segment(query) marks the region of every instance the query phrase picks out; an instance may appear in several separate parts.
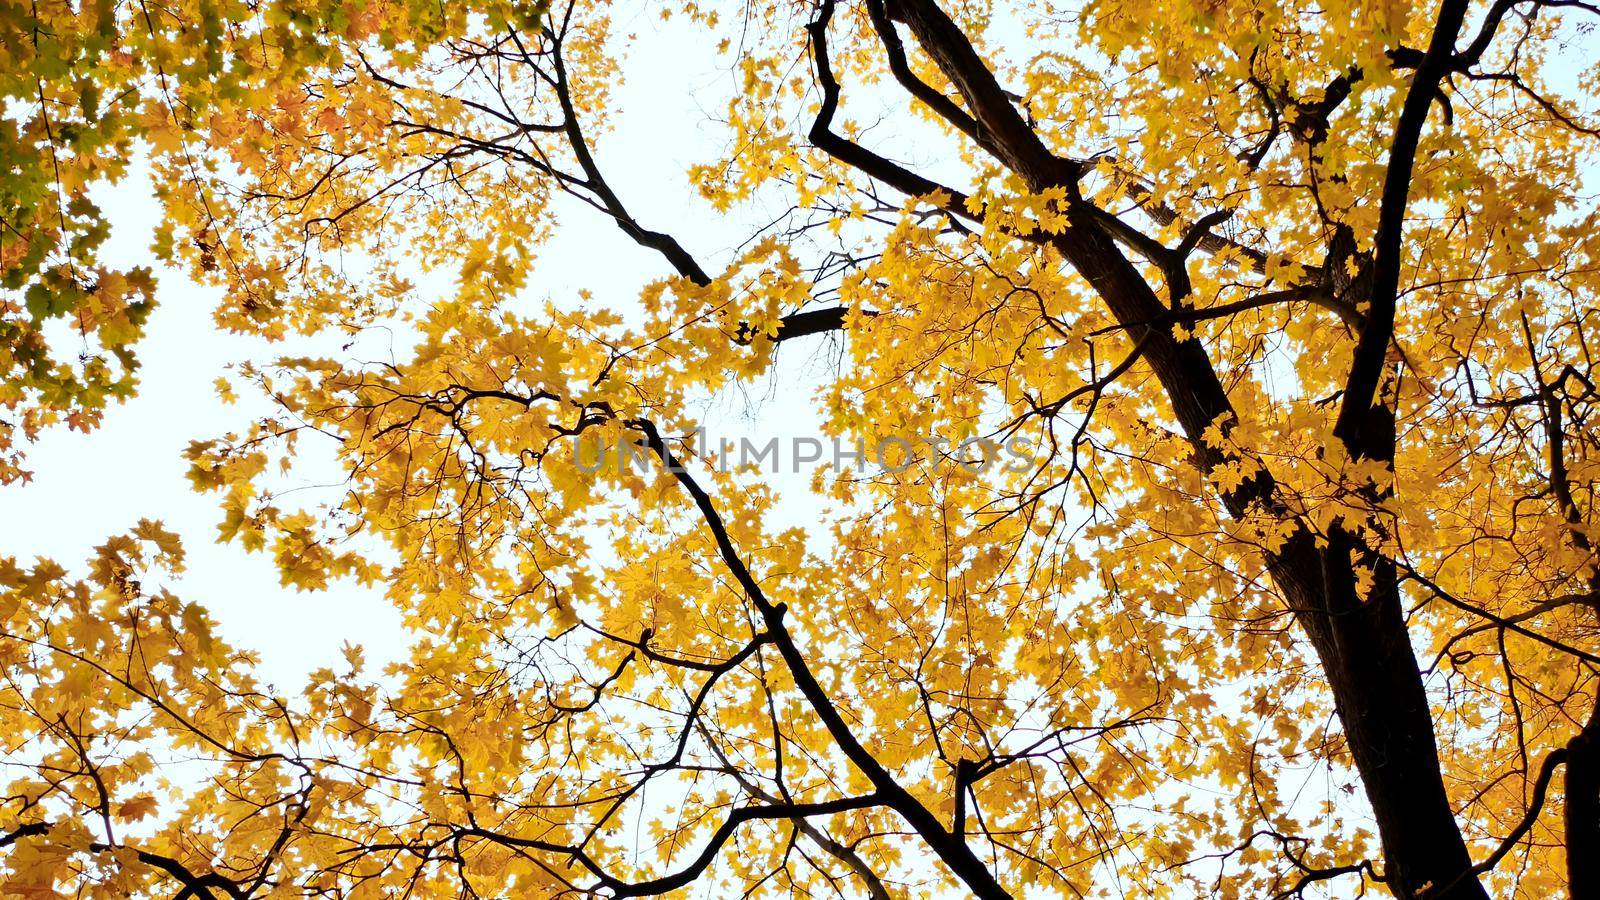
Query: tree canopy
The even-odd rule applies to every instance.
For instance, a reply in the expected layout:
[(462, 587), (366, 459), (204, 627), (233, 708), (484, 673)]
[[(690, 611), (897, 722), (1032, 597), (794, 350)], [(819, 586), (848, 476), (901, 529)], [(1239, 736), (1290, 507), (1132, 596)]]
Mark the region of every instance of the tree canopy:
[[(1021, 896), (1446, 898), (1600, 896), (1600, 483), (1597, 154), (1595, 5), (1584, 0), (1112, 0), (1004, 5), (974, 0), (758, 0), (743, 4), (386, 0), (0, 0), (0, 482), (26, 479), (30, 441), (53, 426), (91, 431), (109, 404), (133, 395), (155, 278), (103, 252), (108, 220), (88, 191), (148, 157), (164, 214), (156, 251), (223, 290), (216, 327), (283, 341), (283, 358), (238, 365), (217, 390), (258, 395), (273, 411), (190, 445), (191, 480), (221, 505), (220, 541), (274, 558), (285, 586), (316, 592), (350, 577), (381, 586), (413, 637), (408, 658), (375, 672), (358, 646), (295, 692), (263, 684), (254, 653), (227, 645), (201, 598), (173, 595), (184, 547), (155, 511), (77, 566), (0, 557), (1, 894), (20, 897)], [(675, 51), (725, 71), (728, 91), (652, 153), (702, 130), (714, 137), (683, 175), (703, 200), (669, 222), (637, 218), (607, 161), (641, 11), (687, 34)], [(815, 409), (823, 441), (907, 451), (891, 465), (812, 465), (804, 528), (774, 512), (802, 484), (726, 460), (697, 439), (709, 398), (753, 386)], [(585, 216), (617, 226), (584, 256), (599, 273), (620, 246), (645, 248), (660, 272), (638, 296), (555, 296), (540, 280), (541, 253)], [(701, 235), (776, 208), (728, 250)], [(286, 491), (312, 465), (337, 467), (337, 486)], [(999, 466), (979, 457), (998, 446), (1026, 448)], [(416, 273), (447, 273), (450, 290), (419, 286)]]

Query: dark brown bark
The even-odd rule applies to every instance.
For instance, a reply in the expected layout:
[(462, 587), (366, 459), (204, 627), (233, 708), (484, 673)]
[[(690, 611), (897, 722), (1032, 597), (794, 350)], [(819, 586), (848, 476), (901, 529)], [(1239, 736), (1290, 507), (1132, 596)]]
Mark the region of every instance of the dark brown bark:
[(1587, 900), (1600, 896), (1600, 702), (1586, 725), (1567, 745), (1567, 762), (1565, 780), (1564, 836), (1567, 854), (1569, 888), (1573, 900)]

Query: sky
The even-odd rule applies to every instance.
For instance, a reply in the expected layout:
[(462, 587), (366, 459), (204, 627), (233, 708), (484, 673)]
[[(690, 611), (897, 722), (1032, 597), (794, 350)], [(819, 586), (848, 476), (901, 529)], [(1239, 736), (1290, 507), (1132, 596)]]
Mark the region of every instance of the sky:
[[(342, 668), (345, 643), (363, 644), (368, 660), (378, 665), (403, 657), (407, 640), (398, 617), (377, 588), (342, 581), (325, 591), (308, 593), (281, 586), (271, 558), (213, 542), (220, 514), (215, 498), (191, 490), (182, 453), (187, 444), (241, 428), (264, 409), (243, 390), (238, 405), (224, 405), (212, 384), (230, 362), (273, 358), (282, 348), (217, 330), (211, 319), (221, 293), (160, 264), (148, 247), (161, 213), (142, 168), (120, 184), (100, 187), (95, 196), (114, 222), (104, 256), (112, 267), (153, 266), (159, 277), (159, 303), (141, 348), (141, 387), (137, 398), (109, 410), (102, 426), (91, 434), (52, 430), (29, 450), (32, 482), (0, 486), (0, 554), (26, 560), (43, 555), (73, 568), (97, 545), (148, 517), (161, 520), (184, 537), (188, 564), (181, 578), (162, 586), (208, 609), (228, 643), (260, 654), (259, 675), (278, 691), (294, 692), (315, 668)], [(617, 95), (615, 129), (597, 144), (599, 163), (630, 210), (649, 227), (672, 232), (712, 269), (771, 216), (759, 208), (721, 215), (696, 196), (685, 175), (690, 165), (719, 152), (720, 129), (705, 127), (738, 79), (704, 56), (683, 53), (679, 28), (662, 24), (641, 6), (631, 27), (642, 35)], [(541, 253), (530, 293), (568, 303), (586, 288), (604, 305), (626, 308), (644, 284), (668, 271), (656, 253), (632, 245), (604, 216), (570, 202), (556, 236)], [(826, 371), (838, 348), (823, 337), (786, 353), (776, 377), (712, 401), (701, 416), (716, 433), (731, 438), (813, 435), (817, 420), (805, 387)], [(801, 477), (778, 475), (779, 521), (815, 520), (818, 506)], [(918, 168), (940, 172), (936, 145), (915, 147), (906, 134), (874, 136), (902, 142), (893, 155), (931, 163)], [(1558, 82), (1572, 77), (1583, 52), (1558, 62)], [(450, 280), (417, 274), (420, 285), (447, 294)], [(855, 94), (853, 111), (873, 101)]]
[[(26, 561), (43, 555), (73, 569), (109, 537), (132, 528), (141, 518), (157, 518), (184, 537), (188, 565), (180, 578), (163, 586), (209, 609), (228, 643), (260, 652), (262, 678), (280, 690), (294, 690), (314, 668), (340, 666), (345, 642), (361, 643), (374, 664), (402, 657), (406, 643), (399, 617), (375, 589), (344, 580), (325, 592), (305, 593), (282, 587), (270, 558), (214, 542), (220, 512), (214, 496), (195, 494), (188, 481), (182, 451), (191, 442), (242, 428), (265, 409), (241, 389), (239, 404), (225, 405), (212, 384), (230, 361), (271, 359), (286, 348), (218, 331), (211, 318), (221, 293), (161, 264), (148, 247), (161, 214), (142, 166), (133, 175), (94, 194), (114, 225), (103, 256), (112, 267), (151, 266), (158, 272), (158, 305), (139, 350), (142, 364), (138, 397), (107, 412), (103, 426), (89, 434), (53, 429), (28, 449), (32, 482), (0, 486), (0, 554)], [(718, 150), (706, 120), (722, 111), (704, 106), (707, 96), (726, 96), (737, 76), (711, 67), (691, 68), (678, 40), (678, 29), (641, 10), (619, 27), (638, 31), (641, 38), (617, 97), (616, 129), (596, 142), (599, 163), (630, 210), (649, 226), (674, 232), (703, 260), (725, 259), (758, 225), (762, 210), (721, 217), (693, 193), (686, 174), (690, 164)], [(634, 246), (609, 220), (587, 207), (569, 202), (557, 235), (541, 254), (531, 294), (570, 303), (584, 287), (603, 305), (626, 308), (646, 282), (668, 273), (657, 254)], [(741, 435), (803, 433), (814, 419), (804, 391), (778, 394), (757, 386), (740, 396), (719, 399), (705, 411), (709, 422), (736, 441)], [(450, 278), (416, 274), (420, 286), (448, 294)]]
[[(30, 451), (32, 482), (0, 487), (0, 553), (25, 560), (44, 555), (71, 567), (88, 558), (95, 546), (146, 517), (159, 519), (185, 537), (187, 572), (167, 588), (208, 608), (230, 644), (260, 652), (262, 676), (281, 690), (293, 690), (313, 668), (338, 665), (345, 642), (363, 644), (374, 663), (400, 658), (406, 644), (398, 616), (374, 589), (342, 581), (326, 592), (304, 593), (283, 587), (269, 558), (213, 543), (219, 511), (214, 498), (191, 491), (182, 452), (189, 442), (241, 428), (262, 411), (243, 391), (239, 405), (224, 405), (212, 385), (229, 362), (275, 357), (281, 348), (216, 330), (211, 318), (219, 293), (161, 265), (148, 246), (161, 212), (139, 167), (134, 175), (95, 194), (114, 222), (104, 257), (114, 266), (150, 265), (157, 270), (159, 307), (149, 322), (138, 397), (108, 411), (103, 426), (89, 435), (63, 430), (48, 432)], [(597, 142), (599, 163), (628, 207), (647, 226), (672, 232), (712, 269), (772, 216), (760, 207), (718, 215), (690, 189), (688, 167), (719, 152), (720, 129), (708, 126), (739, 79), (708, 55), (682, 53), (685, 26), (665, 24), (641, 5), (618, 25), (641, 36), (616, 97), (615, 129)], [(542, 253), (530, 293), (568, 303), (586, 288), (604, 305), (626, 308), (645, 283), (667, 272), (656, 253), (633, 245), (602, 215), (571, 202), (555, 237)], [(775, 377), (711, 402), (701, 415), (715, 431), (730, 438), (813, 435), (817, 421), (805, 388), (825, 372), (838, 349), (824, 338), (788, 353)], [(880, 129), (873, 138), (892, 146), (891, 152), (939, 175), (950, 160), (914, 135)], [(782, 488), (779, 519), (815, 519), (816, 505), (802, 478)], [(1561, 89), (1569, 88), (1585, 55), (1579, 41), (1551, 72)], [(851, 115), (870, 122), (874, 98), (857, 89), (849, 97)], [(442, 294), (450, 290), (449, 278), (418, 276), (419, 283)]]

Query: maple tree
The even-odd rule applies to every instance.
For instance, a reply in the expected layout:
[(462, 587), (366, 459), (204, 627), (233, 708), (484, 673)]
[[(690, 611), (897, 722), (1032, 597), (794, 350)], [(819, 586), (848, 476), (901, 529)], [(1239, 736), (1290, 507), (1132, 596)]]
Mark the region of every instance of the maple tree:
[[(633, 41), (608, 3), (184, 0), (167, 4), (4, 0), (0, 8), (5, 169), (0, 174), (0, 481), (25, 478), (27, 441), (56, 422), (91, 429), (109, 402), (132, 394), (154, 280), (98, 253), (109, 227), (87, 190), (148, 153), (165, 215), (157, 250), (224, 289), (217, 326), (325, 349), (240, 368), (218, 388), (269, 397), (274, 413), (189, 448), (194, 486), (219, 496), (222, 540), (275, 558), (285, 585), (316, 591), (347, 577), (383, 585), (414, 640), (408, 659), (374, 673), (357, 646), (292, 697), (259, 682), (255, 654), (226, 645), (203, 606), (164, 587), (183, 566), (182, 543), (154, 519), (106, 542), (80, 573), (49, 561), (0, 560), (0, 723), (9, 780), (0, 803), (0, 891), (9, 896), (169, 897), (838, 894), (853, 896), (1501, 896), (1600, 895), (1600, 672), (1593, 297), (1600, 286), (1600, 217), (1582, 185), (1600, 140), (1587, 89), (1550, 83), (1600, 10), (1584, 0), (1278, 3), (1110, 0), (1070, 7), (896, 0), (658, 6), (737, 78), (724, 109), (725, 151), (688, 172), (712, 216), (775, 197), (789, 211), (729, 254), (697, 250), (695, 224), (640, 221), (608, 178), (606, 135)], [(771, 472), (719, 464), (694, 438), (704, 398), (759, 380), (800, 383), (787, 358), (838, 354), (815, 396), (826, 437), (866, 447), (934, 435), (899, 466), (815, 468), (811, 527), (781, 526)], [(540, 252), (566, 219), (602, 215), (662, 265), (640, 297), (537, 298)], [(319, 459), (340, 467), (342, 486), (300, 506), (282, 485)], [(972, 438), (1036, 447), (1025, 465), (972, 465)], [(649, 465), (583, 455), (585, 443), (636, 448)], [(418, 269), (455, 274), (449, 297), (408, 281)]]

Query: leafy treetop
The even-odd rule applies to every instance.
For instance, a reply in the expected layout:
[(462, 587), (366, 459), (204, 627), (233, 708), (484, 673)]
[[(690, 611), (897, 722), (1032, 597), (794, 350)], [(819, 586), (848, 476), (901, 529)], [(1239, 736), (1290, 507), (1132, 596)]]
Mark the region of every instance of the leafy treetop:
[[(638, 218), (607, 176), (607, 128), (633, 40), (607, 3), (203, 2), (162, 5), (39, 3), (4, 7), (4, 301), (0, 301), (1, 477), (21, 477), (23, 439), (62, 417), (83, 428), (130, 390), (152, 282), (97, 257), (107, 229), (86, 188), (124, 173), (135, 144), (149, 151), (166, 217), (156, 247), (225, 289), (218, 326), (283, 339), (338, 336), (342, 353), (242, 366), (223, 390), (258, 390), (276, 411), (190, 448), (191, 479), (223, 506), (222, 539), (274, 556), (286, 585), (317, 591), (346, 576), (383, 584), (416, 639), (408, 660), (372, 673), (357, 646), (293, 697), (256, 682), (252, 654), (225, 645), (204, 610), (163, 587), (183, 560), (178, 540), (153, 521), (103, 545), (81, 575), (48, 561), (0, 564), (0, 710), (15, 776), (0, 807), (3, 882), (17, 896), (181, 897), (760, 894), (1265, 897), (1386, 891), (1405, 900), (1600, 892), (1600, 568), (1596, 568), (1593, 301), (1600, 280), (1591, 91), (1547, 85), (1600, 10), (1581, 0), (1278, 3), (1180, 0), (1002, 7), (931, 0), (649, 6), (732, 77), (723, 153), (687, 173), (706, 204), (670, 227)], [(838, 357), (815, 397), (827, 437), (870, 448), (927, 435), (905, 466), (815, 472), (817, 522), (784, 528), (766, 472), (725, 467), (691, 439), (705, 398), (745, 383), (797, 378), (783, 360), (828, 345)], [(538, 298), (539, 253), (567, 216), (604, 215), (662, 266), (640, 297)], [(732, 217), (774, 198), (789, 212), (721, 256), (696, 247), (694, 215)], [(331, 453), (345, 478), (318, 506), (280, 492), (298, 464)], [(1024, 465), (975, 465), (984, 443), (1032, 447)], [(449, 297), (419, 291), (406, 277), (420, 267), (456, 275)], [(593, 447), (632, 447), (649, 465), (594, 460)]]

